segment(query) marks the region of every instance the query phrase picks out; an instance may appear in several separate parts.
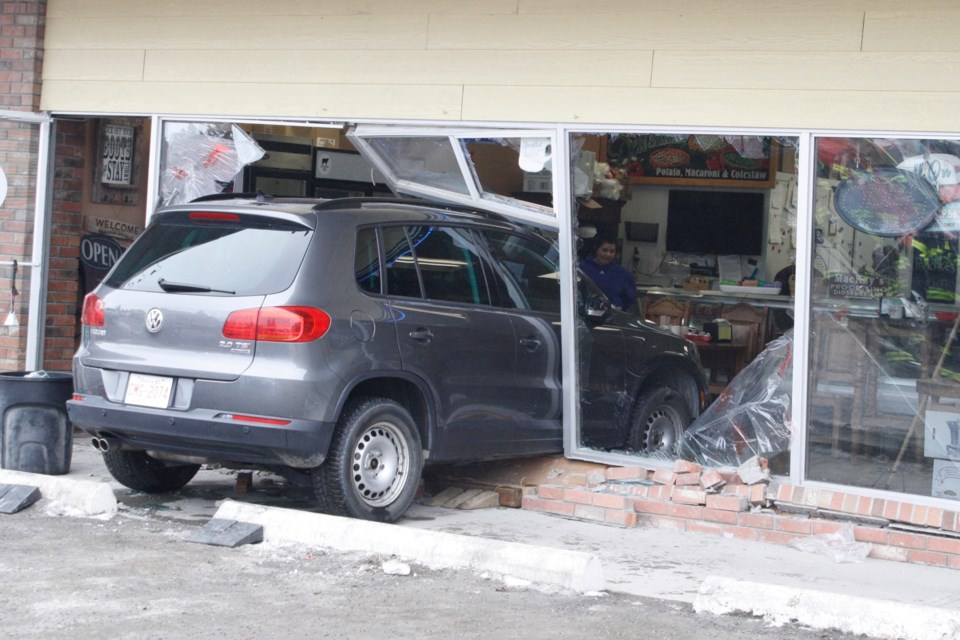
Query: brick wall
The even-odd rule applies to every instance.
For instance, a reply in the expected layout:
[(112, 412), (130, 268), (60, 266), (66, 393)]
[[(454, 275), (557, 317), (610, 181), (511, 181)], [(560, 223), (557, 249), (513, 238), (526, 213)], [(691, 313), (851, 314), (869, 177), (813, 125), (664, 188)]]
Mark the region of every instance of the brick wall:
[[(0, 207), (0, 369), (5, 371), (22, 369), (24, 365), (27, 311), (32, 271), (28, 266), (32, 256), (32, 235), (35, 181), (38, 152), (38, 126), (10, 121), (0, 121), (0, 163), (7, 185), (6, 197)], [(46, 2), (0, 2), (0, 110), (35, 112), (39, 107)], [(20, 324), (14, 327), (1, 326), (12, 310)], [(13, 282), (12, 260), (18, 261), (17, 280)], [(14, 283), (19, 294), (14, 301), (11, 295)]]
[(70, 371), (71, 358), (75, 349), (80, 306), (79, 255), (80, 240), (82, 233), (82, 201), (84, 177), (86, 170), (86, 148), (88, 127), (85, 123), (59, 120), (57, 124), (54, 163), (52, 213), (44, 353), (44, 368), (53, 371)]

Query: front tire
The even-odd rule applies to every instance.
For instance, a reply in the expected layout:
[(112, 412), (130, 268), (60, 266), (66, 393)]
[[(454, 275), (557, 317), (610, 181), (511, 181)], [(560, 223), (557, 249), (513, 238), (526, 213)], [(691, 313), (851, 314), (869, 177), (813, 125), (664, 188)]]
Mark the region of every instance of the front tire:
[(171, 466), (151, 457), (144, 451), (120, 450), (102, 453), (104, 462), (109, 472), (118, 482), (131, 489), (148, 493), (164, 493), (178, 490), (187, 484), (199, 470), (200, 466), (190, 464)]
[(628, 445), (632, 450), (643, 453), (674, 453), (684, 431), (692, 420), (688, 409), (682, 398), (668, 387), (658, 387), (641, 392), (634, 406)]
[(382, 522), (394, 522), (403, 515), (415, 499), (423, 464), (421, 444), (415, 424), (408, 411), (396, 402), (383, 398), (367, 398), (347, 407), (341, 417), (326, 460), (313, 474), (314, 490), (320, 507), (329, 513)]

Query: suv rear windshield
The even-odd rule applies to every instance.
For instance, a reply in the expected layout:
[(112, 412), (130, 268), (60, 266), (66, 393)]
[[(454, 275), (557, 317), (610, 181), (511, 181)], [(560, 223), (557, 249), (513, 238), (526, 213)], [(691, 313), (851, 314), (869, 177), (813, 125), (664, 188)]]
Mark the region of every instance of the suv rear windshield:
[(241, 223), (209, 224), (160, 223), (148, 228), (143, 235), (122, 257), (105, 283), (110, 287), (141, 291), (159, 291), (200, 292), (221, 295), (259, 295), (279, 292), (290, 286), (304, 255), (313, 231), (299, 225), (263, 227), (247, 227)]

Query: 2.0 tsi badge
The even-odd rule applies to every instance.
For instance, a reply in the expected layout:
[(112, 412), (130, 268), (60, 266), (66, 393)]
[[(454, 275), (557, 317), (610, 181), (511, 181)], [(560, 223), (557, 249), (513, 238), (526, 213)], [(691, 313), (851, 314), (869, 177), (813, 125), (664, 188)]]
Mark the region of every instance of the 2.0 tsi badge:
[(161, 329), (163, 322), (163, 313), (157, 308), (153, 308), (148, 311), (145, 320), (145, 325), (149, 333), (156, 333)]

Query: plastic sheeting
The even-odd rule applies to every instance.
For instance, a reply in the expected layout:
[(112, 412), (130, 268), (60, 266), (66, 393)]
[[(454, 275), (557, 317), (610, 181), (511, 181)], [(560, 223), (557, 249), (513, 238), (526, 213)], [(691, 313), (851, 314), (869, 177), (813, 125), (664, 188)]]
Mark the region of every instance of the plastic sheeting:
[(735, 377), (713, 404), (691, 424), (678, 443), (677, 452), (679, 458), (691, 460), (708, 467), (737, 467), (754, 456), (770, 457), (790, 449), (791, 365), (793, 349), (793, 330), (769, 343), (764, 351)]
[(201, 196), (222, 192), (224, 188), (245, 166), (262, 158), (266, 153), (255, 141), (236, 125), (201, 123), (168, 124), (164, 131), (164, 154), (161, 181), (161, 195), (164, 206), (189, 202)]

